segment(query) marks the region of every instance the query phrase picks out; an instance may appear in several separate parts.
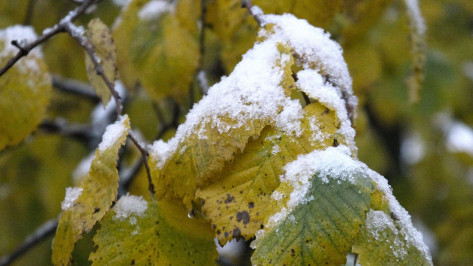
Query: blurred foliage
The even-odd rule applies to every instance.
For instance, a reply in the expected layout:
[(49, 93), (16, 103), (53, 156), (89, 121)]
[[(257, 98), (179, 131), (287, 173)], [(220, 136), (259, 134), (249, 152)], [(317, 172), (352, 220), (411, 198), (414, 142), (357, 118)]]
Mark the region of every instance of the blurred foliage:
[[(460, 121), (473, 128), (473, 2), (469, 0), (424, 0), (419, 2), (427, 27), (426, 39), (427, 47), (424, 83), (419, 103), (409, 104), (409, 94), (406, 81), (412, 68), (408, 21), (403, 2), (399, 0), (318, 1), (321, 5), (306, 1), (282, 1), (278, 4), (254, 0), (267, 13), (291, 13), (329, 31), (334, 39), (340, 42), (353, 79), (354, 89), (360, 100), (358, 120), (356, 120), (358, 155), (361, 161), (388, 178), (396, 196), (428, 237), (435, 265), (467, 265), (473, 263), (473, 165), (473, 153), (454, 151), (448, 148), (449, 121)], [(245, 51), (249, 49), (256, 39), (257, 25), (238, 0), (207, 0), (205, 17), (201, 20), (200, 1), (177, 0), (181, 10), (175, 15), (170, 14), (144, 25), (134, 25), (133, 19), (125, 25), (126, 11), (121, 14), (122, 24), (114, 22), (122, 8), (109, 0), (103, 0), (93, 10), (79, 19), (78, 24), (87, 25), (91, 18), (98, 17), (114, 30), (120, 76), (130, 91), (124, 106), (134, 126), (148, 143), (158, 137), (166, 139), (172, 136), (177, 122), (182, 122), (193, 101), (202, 97), (195, 73), (203, 69), (211, 85), (230, 73)], [(66, 187), (72, 184), (71, 173), (92, 148), (72, 138), (56, 135), (39, 130), (17, 146), (8, 148), (0, 153), (0, 255), (8, 254), (29, 234), (45, 221), (58, 215)], [(60, 20), (75, 4), (68, 0), (0, 1), (0, 29), (15, 24), (32, 25), (38, 34)], [(42, 46), (45, 61), (50, 73), (83, 81), (87, 80), (83, 50), (65, 34), (56, 36)], [(54, 90), (46, 118), (64, 117), (71, 122), (88, 123), (94, 103), (87, 99)], [(50, 261), (50, 242), (44, 242), (17, 261), (17, 265), (46, 264)], [(142, 168), (129, 189), (132, 193), (149, 197), (145, 173)], [(420, 154), (415, 160), (408, 156), (409, 145), (417, 147)], [(83, 254), (76, 250), (72, 256), (83, 263)], [(155, 60), (140, 60), (148, 53), (153, 53)], [(169, 52), (174, 56), (172, 64), (164, 55)], [(417, 136), (415, 144), (407, 141), (413, 136)], [(166, 87), (166, 93), (157, 88), (158, 84)], [(125, 51), (128, 46), (134, 47), (135, 51)], [(204, 47), (199, 48), (202, 33)], [(133, 1), (144, 5), (148, 1)], [(173, 69), (165, 75), (163, 70)]]

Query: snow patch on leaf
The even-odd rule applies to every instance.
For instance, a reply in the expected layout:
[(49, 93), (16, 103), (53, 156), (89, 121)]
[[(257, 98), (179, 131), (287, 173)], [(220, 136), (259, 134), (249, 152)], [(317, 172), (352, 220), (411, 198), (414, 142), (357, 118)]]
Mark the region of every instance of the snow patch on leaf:
[(119, 120), (115, 122), (115, 123), (108, 126), (107, 127), (104, 134), (102, 138), (102, 142), (99, 145), (98, 149), (102, 152), (103, 152), (115, 143), (127, 130), (126, 125), (125, 127), (124, 122), (127, 118), (127, 116), (122, 116)]
[(67, 187), (66, 189), (66, 193), (64, 201), (61, 204), (61, 209), (64, 211), (68, 210), (70, 208), (74, 205), (75, 202), (81, 194), (83, 190), (83, 188), (77, 187)]
[[(120, 198), (115, 205), (113, 209), (115, 213), (114, 219), (124, 220), (132, 215), (142, 217), (147, 209), (148, 208), (148, 204), (141, 196), (127, 195)], [(136, 219), (130, 219), (130, 224), (136, 224)]]
[(368, 174), (371, 179), (376, 183), (378, 189), (383, 193), (389, 204), (389, 209), (392, 217), (395, 217), (396, 222), (400, 237), (401, 237), (409, 244), (417, 248), (428, 261), (431, 261), (431, 255), (428, 248), (424, 243), (422, 234), (413, 226), (412, 222), (411, 217), (408, 213), (399, 203), (392, 193), (391, 187), (390, 186), (385, 178), (374, 171), (370, 169), (365, 165), (365, 170)]
[[(307, 203), (314, 198), (306, 196), (311, 187), (313, 177), (321, 178), (323, 183), (328, 183), (330, 178), (334, 178), (355, 183), (355, 176), (364, 170), (364, 166), (360, 162), (356, 161), (347, 155), (342, 145), (338, 147), (330, 147), (324, 150), (315, 150), (310, 153), (303, 155), (299, 155), (296, 160), (287, 164), (284, 168), (285, 174), (280, 177), (282, 183), (287, 183), (293, 188), (286, 206), (282, 208), (281, 212), (272, 215), (269, 219), (266, 227), (271, 228), (276, 226), (288, 216), (298, 205)], [(282, 193), (276, 190), (272, 195), (272, 198), (278, 201), (282, 200), (284, 196)]]
[[(14, 56), (18, 52), (18, 48), (11, 44), (12, 41), (17, 41), (20, 47), (24, 47), (38, 38), (34, 30), (31, 26), (14, 25), (0, 31), (0, 59)], [(42, 54), (41, 49), (37, 48), (36, 49), (32, 49), (28, 55), (17, 62), (15, 65), (22, 73), (34, 72), (37, 73), (41, 71), (39, 66), (36, 60), (42, 58)]]
[[(298, 19), (294, 16), (290, 14), (279, 15), (265, 15), (263, 19), (266, 23), (276, 24), (274, 30), (275, 34), (267, 35), (268, 32), (260, 32), (260, 36), (267, 36), (274, 41), (288, 44), (298, 56), (304, 69), (314, 69), (319, 70), (325, 73), (327, 78), (335, 87), (347, 102), (350, 109), (356, 110), (358, 101), (352, 90), (352, 81), (345, 61), (344, 61), (342, 49), (339, 44), (330, 39), (330, 34), (325, 32), (320, 28), (316, 28), (310, 25), (306, 20)], [(354, 115), (351, 119), (355, 119)]]

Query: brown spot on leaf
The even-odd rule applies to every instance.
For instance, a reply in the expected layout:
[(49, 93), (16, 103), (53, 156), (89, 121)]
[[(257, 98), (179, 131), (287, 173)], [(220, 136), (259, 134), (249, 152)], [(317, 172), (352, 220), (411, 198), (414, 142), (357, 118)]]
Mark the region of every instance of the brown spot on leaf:
[(234, 229), (233, 232), (233, 237), (238, 238), (242, 237), (241, 236), (241, 232), (239, 228), (238, 227)]
[(238, 212), (236, 217), (238, 222), (243, 222), (243, 224), (248, 224), (250, 219), (249, 213), (246, 211), (241, 211), (243, 212)]
[(226, 198), (225, 203), (230, 203), (236, 198), (232, 196), (233, 195), (227, 194), (227, 200)]
[(248, 205), (248, 208), (252, 209), (253, 207), (254, 209), (254, 202), (250, 202)]

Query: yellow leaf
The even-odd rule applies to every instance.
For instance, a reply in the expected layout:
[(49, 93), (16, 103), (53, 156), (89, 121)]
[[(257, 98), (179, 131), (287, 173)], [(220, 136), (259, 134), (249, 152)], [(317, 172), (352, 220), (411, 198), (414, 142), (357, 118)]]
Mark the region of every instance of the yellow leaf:
[(118, 121), (113, 124), (108, 126), (101, 142), (95, 153), (88, 175), (83, 179), (79, 188), (67, 189), (66, 198), (62, 204), (63, 212), (61, 215), (53, 244), (53, 251), (52, 260), (54, 265), (66, 265), (70, 264), (71, 253), (77, 240), (81, 239), (83, 234), (90, 231), (96, 222), (101, 220), (110, 207), (117, 196), (118, 181), (119, 179), (116, 167), (116, 162), (118, 155), (118, 151), (125, 142), (130, 127), (128, 117), (125, 115)]
[[(156, 101), (168, 96), (172, 96), (179, 101), (183, 100), (183, 95), (187, 94), (194, 77), (200, 56), (199, 51), (197, 27), (193, 26), (190, 18), (184, 19), (190, 11), (181, 5), (176, 6), (166, 1), (153, 1), (133, 0), (121, 16), (121, 21), (115, 29), (114, 33), (119, 57), (118, 64), (120, 73), (128, 87), (135, 87), (139, 82)], [(162, 12), (153, 13), (149, 7), (160, 2), (163, 6)], [(192, 11), (199, 13), (200, 8)], [(192, 12), (190, 17), (197, 17)]]
[[(93, 46), (98, 58), (95, 58), (102, 68), (107, 79), (113, 84), (117, 76), (116, 57), (116, 51), (114, 42), (112, 37), (111, 32), (108, 28), (101, 20), (97, 18), (90, 21), (88, 27), (87, 37)], [(105, 107), (110, 100), (111, 96), (111, 92), (104, 80), (96, 73), (96, 69), (89, 56), (86, 55), (85, 59), (88, 78), (96, 93), (101, 99)]]
[[(127, 264), (146, 265), (213, 265), (218, 257), (213, 238), (213, 233), (209, 224), (200, 218), (187, 218), (187, 211), (180, 203), (163, 201), (147, 203), (135, 196), (125, 196), (120, 199), (115, 206), (104, 218), (101, 222), (101, 228), (94, 237), (94, 241), (98, 249), (89, 256), (94, 265), (123, 265)], [(132, 202), (133, 209), (128, 207), (128, 212), (124, 214), (124, 201)], [(142, 210), (143, 204), (146, 209)]]
[(322, 149), (330, 146), (334, 143), (337, 121), (336, 114), (319, 103), (312, 103), (304, 108), (305, 115), (301, 122), (302, 133), (299, 137), (292, 136), (272, 127), (266, 127), (258, 138), (248, 143), (243, 153), (234, 157), (231, 164), (227, 164), (222, 171), (221, 179), (207, 187), (197, 191), (196, 196), (203, 200), (202, 211), (212, 222), (221, 245), (233, 238), (243, 237), (248, 239), (254, 236), (255, 232), (261, 228), (265, 219), (272, 210), (271, 201), (271, 194), (279, 185), (279, 177), (283, 172), (282, 168), (289, 162), (295, 160), (299, 154), (305, 154), (315, 149)]
[[(44, 62), (40, 48), (35, 48), (29, 55), (21, 59), (7, 72), (0, 77), (0, 116), (2, 117), (0, 125), (0, 151), (8, 146), (16, 145), (29, 135), (43, 119), (51, 94), (51, 81)], [(22, 40), (31, 41), (37, 38), (31, 27), (13, 26), (0, 31), (0, 65), (3, 67), (9, 59), (15, 55), (18, 49), (11, 44), (11, 40), (17, 40), (21, 46)]]

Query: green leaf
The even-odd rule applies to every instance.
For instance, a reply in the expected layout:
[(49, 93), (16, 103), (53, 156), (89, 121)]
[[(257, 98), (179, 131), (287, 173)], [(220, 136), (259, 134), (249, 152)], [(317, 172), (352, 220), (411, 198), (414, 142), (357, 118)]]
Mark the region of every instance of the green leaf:
[(367, 214), (366, 223), (363, 227), (360, 236), (357, 240), (356, 244), (353, 248), (353, 252), (359, 255), (359, 263), (362, 265), (433, 265), (426, 256), (406, 233), (406, 226), (394, 215), (381, 211), (370, 210)]
[[(100, 19), (96, 18), (91, 20), (88, 25), (87, 39), (91, 42), (98, 57), (96, 59), (102, 68), (107, 79), (113, 84), (117, 76), (116, 57), (116, 50), (111, 31), (108, 28)], [(89, 56), (85, 56), (85, 62), (89, 81), (94, 88), (96, 93), (101, 99), (101, 100), (105, 107), (110, 100), (111, 94), (110, 90), (104, 80), (96, 73), (96, 69)]]
[[(342, 265), (346, 259), (346, 253), (350, 251), (360, 230), (370, 206), (371, 196), (375, 188), (374, 184), (368, 176), (358, 168), (350, 168), (353, 160), (333, 148), (324, 151), (316, 151), (303, 158), (299, 157), (292, 165), (293, 169), (289, 169), (290, 165), (285, 167), (287, 182), (282, 183), (273, 195), (275, 203), (282, 210), (270, 217), (265, 229), (257, 233), (257, 240), (251, 244), (257, 248), (252, 257), (252, 263), (256, 265), (266, 265), (270, 264), (281, 265), (285, 264), (298, 265)], [(307, 168), (306, 163), (313, 165), (319, 165), (320, 170)]]
[[(51, 81), (44, 62), (42, 58), (42, 54), (40, 48), (35, 48), (29, 55), (21, 59), (7, 72), (0, 77), (0, 115), (1, 119), (0, 128), (0, 151), (8, 146), (16, 145), (24, 139), (34, 130), (44, 117), (51, 95)], [(37, 37), (31, 28), (17, 25), (0, 31), (0, 65), (3, 67), (11, 57), (15, 55), (18, 49), (11, 44), (11, 40), (16, 40), (21, 43), (23, 39), (31, 41)]]
[[(137, 196), (125, 196), (120, 199), (115, 206), (104, 218), (100, 223), (101, 228), (94, 237), (94, 241), (97, 247), (97, 251), (91, 254), (90, 259), (94, 265), (124, 265), (128, 264), (147, 265), (213, 265), (218, 257), (213, 239), (213, 233), (209, 224), (199, 218), (188, 218), (186, 209), (180, 203), (163, 201), (149, 203), (146, 210), (142, 213), (131, 211), (124, 215), (121, 204), (122, 201), (129, 201)], [(142, 198), (140, 203), (135, 205), (147, 204)]]
[(80, 188), (73, 189), (69, 189), (69, 193), (66, 193), (66, 198), (62, 205), (64, 211), (61, 215), (53, 244), (53, 249), (52, 260), (55, 265), (66, 265), (70, 264), (71, 253), (76, 242), (81, 239), (83, 234), (90, 231), (96, 222), (102, 218), (116, 199), (119, 178), (116, 163), (119, 149), (125, 142), (130, 127), (128, 117), (125, 115), (118, 121), (113, 124), (108, 126), (104, 134), (103, 139), (96, 151), (88, 174), (81, 183)]

